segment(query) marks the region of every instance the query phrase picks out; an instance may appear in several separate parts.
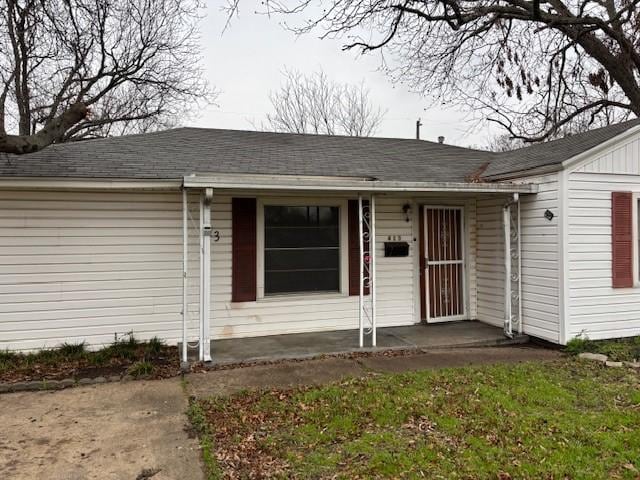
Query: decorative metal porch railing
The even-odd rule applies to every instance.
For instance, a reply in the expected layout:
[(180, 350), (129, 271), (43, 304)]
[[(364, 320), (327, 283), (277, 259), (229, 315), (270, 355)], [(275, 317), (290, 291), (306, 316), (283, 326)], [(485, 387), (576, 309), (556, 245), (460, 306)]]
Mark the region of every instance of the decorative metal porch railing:
[[(371, 346), (375, 347), (377, 342), (376, 327), (376, 307), (375, 254), (376, 247), (375, 242), (375, 197), (371, 194), (368, 202), (363, 201), (362, 195), (358, 196), (359, 228), (360, 276), (359, 307), (359, 347), (364, 347), (365, 336), (371, 336)], [(367, 290), (369, 294), (365, 296)]]
[(507, 336), (511, 337), (516, 330), (520, 335), (522, 332), (522, 325), (521, 284), (521, 236), (520, 213), (520, 203), (518, 195), (515, 194), (513, 200), (505, 206), (504, 215), (505, 241), (505, 320), (504, 330)]

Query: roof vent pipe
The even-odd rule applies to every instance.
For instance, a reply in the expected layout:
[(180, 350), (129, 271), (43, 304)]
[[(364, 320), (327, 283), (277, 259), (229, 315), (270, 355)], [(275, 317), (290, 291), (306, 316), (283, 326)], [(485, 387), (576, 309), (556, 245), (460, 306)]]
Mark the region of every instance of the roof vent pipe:
[(439, 136), (438, 138), (438, 142), (439, 144), (443, 144), (445, 139), (445, 137), (443, 136)]

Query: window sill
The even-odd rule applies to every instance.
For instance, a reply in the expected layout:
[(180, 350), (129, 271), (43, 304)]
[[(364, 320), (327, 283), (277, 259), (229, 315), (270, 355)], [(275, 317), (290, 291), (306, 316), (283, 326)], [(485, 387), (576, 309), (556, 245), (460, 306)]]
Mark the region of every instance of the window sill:
[(345, 298), (349, 296), (348, 293), (338, 292), (302, 292), (300, 293), (276, 294), (263, 297), (256, 300), (257, 303), (269, 303), (293, 300), (300, 300), (300, 301), (320, 299), (330, 299)]

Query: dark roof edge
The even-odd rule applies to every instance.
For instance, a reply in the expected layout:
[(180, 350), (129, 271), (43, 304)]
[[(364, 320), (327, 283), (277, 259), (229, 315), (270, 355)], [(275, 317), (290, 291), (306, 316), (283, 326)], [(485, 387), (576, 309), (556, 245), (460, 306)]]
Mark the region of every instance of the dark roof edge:
[[(572, 165), (586, 159), (593, 154), (605, 149), (625, 138), (640, 132), (640, 124), (635, 119), (624, 123), (635, 123), (619, 133), (608, 139), (601, 142), (590, 148), (563, 160), (550, 164), (526, 169), (512, 170), (505, 171), (500, 173), (481, 177), (484, 181), (501, 181), (532, 176), (548, 174), (563, 170)], [(504, 153), (504, 155), (511, 153), (515, 153), (535, 146), (534, 144), (530, 146)], [(585, 131), (584, 135), (594, 131)]]

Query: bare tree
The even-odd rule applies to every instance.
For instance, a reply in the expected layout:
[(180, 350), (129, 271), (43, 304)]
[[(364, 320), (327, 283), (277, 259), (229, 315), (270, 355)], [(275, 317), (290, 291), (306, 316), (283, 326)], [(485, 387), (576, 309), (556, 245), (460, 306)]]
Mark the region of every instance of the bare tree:
[(449, 102), (468, 108), (481, 121), (493, 121), (504, 127), (511, 137), (529, 141), (541, 141), (554, 136), (562, 129), (574, 130), (576, 125), (600, 125), (640, 115), (640, 12), (637, 7), (640, 0), (456, 0), (334, 0), (322, 3), (322, 10), (316, 10), (310, 0), (277, 0), (267, 3), (271, 12), (311, 15), (313, 19), (293, 27), (298, 33), (321, 29), (324, 37), (348, 37), (345, 49), (357, 48), (363, 52), (382, 51), (387, 53), (383, 66), (392, 77), (427, 95), (436, 103)]
[(525, 142), (520, 139), (514, 139), (508, 134), (500, 134), (491, 138), (485, 148), (490, 151), (495, 152), (505, 152), (514, 150), (525, 146)]
[(197, 25), (202, 5), (199, 0), (5, 0), (0, 6), (0, 151), (20, 154), (36, 151), (52, 143), (118, 134), (141, 132), (168, 126), (188, 112), (188, 107), (196, 101), (212, 99), (212, 92), (202, 80), (200, 65)]
[(267, 114), (267, 128), (281, 132), (358, 136), (370, 136), (374, 134), (382, 121), (384, 113), (380, 108), (374, 108), (369, 99), (369, 91), (363, 83), (358, 85), (340, 84), (329, 80), (325, 73), (321, 71), (308, 76), (295, 71), (284, 71), (285, 81), (277, 91), (272, 92), (269, 96), (274, 113)]

